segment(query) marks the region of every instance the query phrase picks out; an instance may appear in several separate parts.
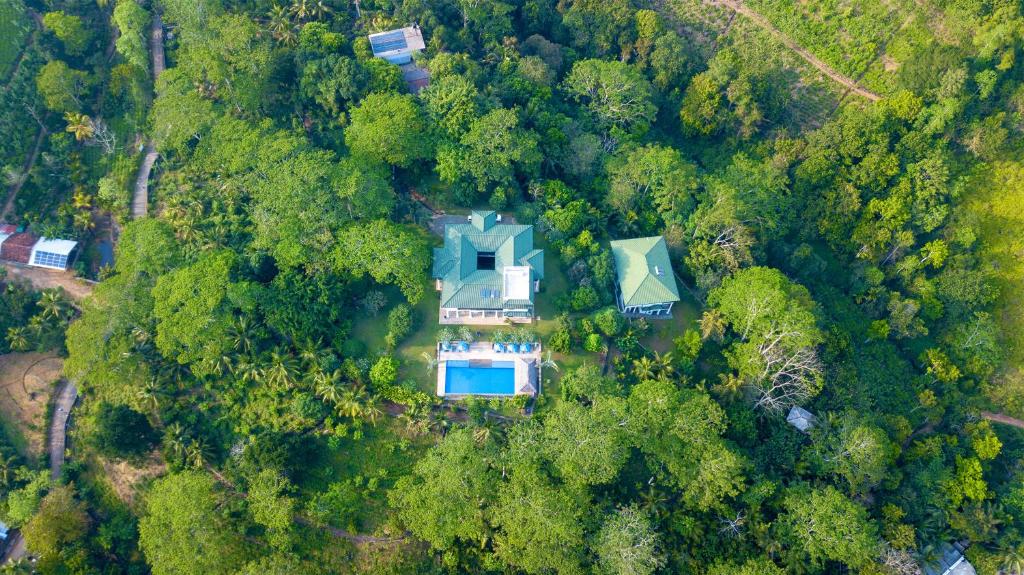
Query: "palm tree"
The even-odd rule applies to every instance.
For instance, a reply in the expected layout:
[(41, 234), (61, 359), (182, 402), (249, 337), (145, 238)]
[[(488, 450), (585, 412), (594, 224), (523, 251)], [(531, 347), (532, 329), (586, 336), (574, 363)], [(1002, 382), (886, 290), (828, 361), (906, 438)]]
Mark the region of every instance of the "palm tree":
[(164, 442), (169, 451), (177, 458), (182, 459), (185, 457), (186, 449), (184, 430), (180, 423), (174, 422), (166, 429)]
[(654, 378), (655, 368), (654, 362), (650, 357), (644, 356), (633, 361), (632, 371), (633, 375), (640, 381), (647, 381)]
[(998, 550), (1000, 571), (999, 572), (1008, 575), (1015, 575), (1024, 574), (1024, 547), (1018, 546), (1008, 546)]
[(46, 318), (60, 319), (64, 317), (68, 307), (66, 299), (64, 298), (60, 288), (44, 290), (37, 304), (41, 309), (41, 315)]
[(270, 357), (269, 366), (266, 371), (266, 380), (270, 385), (287, 389), (291, 389), (295, 382), (295, 376), (298, 368), (297, 361), (293, 355), (288, 351), (280, 347), (270, 352)]
[(671, 377), (675, 372), (675, 366), (671, 352), (662, 355), (655, 351), (653, 360), (660, 377), (667, 378)]
[(541, 367), (544, 368), (552, 369), (557, 372), (559, 371), (559, 367), (557, 363), (552, 359), (552, 352), (549, 350), (546, 355), (546, 357), (541, 363)]
[(136, 391), (136, 400), (141, 408), (152, 413), (155, 419), (159, 422), (160, 420), (161, 403), (166, 394), (162, 387), (158, 383), (157, 378), (150, 378), (147, 382)]
[(251, 353), (257, 336), (256, 330), (251, 319), (247, 316), (241, 316), (234, 321), (229, 332), (229, 337), (234, 349), (242, 353)]
[(398, 416), (399, 421), (403, 423), (405, 428), (409, 435), (415, 438), (425, 434), (429, 431), (429, 422), (430, 412), (418, 404), (413, 404)]
[(363, 404), (363, 413), (362, 415), (363, 419), (370, 421), (371, 425), (376, 425), (377, 418), (381, 416), (384, 412), (380, 407), (380, 401), (377, 396), (368, 396)]
[(14, 351), (26, 351), (30, 346), (27, 329), (24, 327), (9, 327), (7, 331), (6, 339), (10, 349)]
[(438, 365), (438, 361), (436, 355), (430, 352), (425, 351), (420, 355), (423, 357), (426, 364), (426, 370), (427, 374), (431, 374)]
[(95, 127), (90, 117), (84, 114), (73, 112), (67, 112), (64, 119), (69, 123), (65, 131), (74, 134), (76, 141), (82, 141), (91, 138), (94, 134)]
[(284, 44), (290, 44), (296, 39), (295, 27), (290, 18), (288, 9), (279, 5), (275, 5), (267, 14), (268, 21), (267, 28), (274, 39)]
[(720, 343), (724, 337), (725, 327), (725, 319), (720, 311), (716, 309), (710, 309), (705, 311), (698, 323), (700, 325), (702, 337), (705, 340), (712, 339)]
[(72, 199), (72, 205), (77, 209), (90, 209), (92, 199), (80, 186), (75, 189)]
[(249, 358), (244, 358), (236, 363), (233, 371), (238, 378), (245, 382), (258, 382), (263, 380), (264, 376), (264, 371), (259, 363)]
[(313, 377), (315, 389), (315, 394), (320, 397), (326, 402), (337, 405), (342, 397), (342, 388), (340, 384), (341, 378), (341, 372), (339, 368), (329, 372), (318, 370)]
[(12, 455), (0, 455), (0, 483), (5, 489), (9, 487), (12, 476), (16, 468), (17, 458)]
[(363, 413), (366, 396), (365, 388), (359, 387), (349, 387), (342, 393), (337, 405), (338, 412), (343, 416), (355, 419), (360, 418)]
[(198, 469), (205, 467), (209, 456), (209, 448), (202, 439), (196, 439), (191, 441), (186, 449), (186, 460), (189, 466)]
[(87, 231), (95, 228), (95, 222), (93, 221), (91, 212), (87, 211), (78, 211), (73, 214), (72, 221), (73, 227), (78, 230)]
[(289, 12), (298, 20), (318, 20), (323, 18), (333, 11), (324, 0), (294, 0)]

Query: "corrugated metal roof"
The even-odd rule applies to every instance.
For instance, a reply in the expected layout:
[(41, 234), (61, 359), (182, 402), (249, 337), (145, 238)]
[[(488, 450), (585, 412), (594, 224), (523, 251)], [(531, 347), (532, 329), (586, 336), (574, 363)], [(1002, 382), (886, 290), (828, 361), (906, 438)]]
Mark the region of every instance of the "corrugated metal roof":
[(628, 307), (679, 301), (679, 293), (665, 241), (661, 236), (611, 241), (611, 249), (615, 260), (618, 282), (624, 305)]

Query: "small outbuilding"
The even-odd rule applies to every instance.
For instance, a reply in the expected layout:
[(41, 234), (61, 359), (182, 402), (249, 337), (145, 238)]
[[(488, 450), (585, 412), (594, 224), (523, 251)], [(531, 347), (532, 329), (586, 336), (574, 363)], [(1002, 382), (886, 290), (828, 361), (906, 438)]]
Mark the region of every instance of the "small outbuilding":
[(411, 63), (413, 54), (425, 49), (425, 45), (420, 27), (416, 25), (407, 27), (373, 34), (368, 36), (374, 56), (384, 59), (394, 64), (401, 65)]
[(787, 416), (787, 422), (800, 431), (806, 433), (810, 431), (815, 426), (817, 419), (812, 413), (798, 406), (793, 406)]
[(63, 271), (67, 269), (70, 257), (77, 245), (77, 242), (71, 240), (44, 238), (39, 239), (34, 245), (31, 250), (31, 256), (29, 261), (29, 265), (37, 267), (59, 270)]
[(932, 561), (922, 565), (923, 571), (925, 575), (976, 575), (976, 571), (973, 566), (969, 563), (964, 555), (965, 547), (958, 542), (951, 543), (944, 543), (939, 550), (939, 557)]
[(628, 316), (670, 318), (673, 304), (680, 300), (679, 292), (665, 241), (662, 236), (611, 241), (611, 248), (617, 272), (616, 298), (619, 311)]

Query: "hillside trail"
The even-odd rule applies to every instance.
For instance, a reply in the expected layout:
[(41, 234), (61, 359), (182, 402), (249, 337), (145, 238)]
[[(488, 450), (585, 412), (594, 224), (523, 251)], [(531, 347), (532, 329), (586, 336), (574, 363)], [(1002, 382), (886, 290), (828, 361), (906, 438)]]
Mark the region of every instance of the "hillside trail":
[[(771, 34), (787, 48), (796, 54), (831, 80), (846, 88), (849, 93), (853, 93), (870, 101), (882, 100), (882, 96), (863, 87), (854, 79), (842, 74), (814, 55), (772, 24), (768, 19), (745, 4), (740, 0), (708, 0), (711, 5), (723, 6), (734, 12), (744, 16), (758, 26)], [(655, 0), (654, 4), (657, 10), (671, 20), (671, 15), (667, 13), (666, 0)]]
[(1024, 421), (1002, 414), (983, 411), (980, 414), (983, 419), (1019, 428), (1024, 429)]

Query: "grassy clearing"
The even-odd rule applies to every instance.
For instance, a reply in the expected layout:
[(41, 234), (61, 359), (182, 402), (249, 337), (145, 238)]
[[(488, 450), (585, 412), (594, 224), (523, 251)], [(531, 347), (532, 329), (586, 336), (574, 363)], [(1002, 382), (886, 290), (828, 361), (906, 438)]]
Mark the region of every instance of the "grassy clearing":
[(52, 353), (13, 353), (0, 356), (0, 425), (18, 451), (30, 460), (42, 456), (44, 451), (47, 427), (46, 412), (56, 382), (61, 376), (63, 360)]

